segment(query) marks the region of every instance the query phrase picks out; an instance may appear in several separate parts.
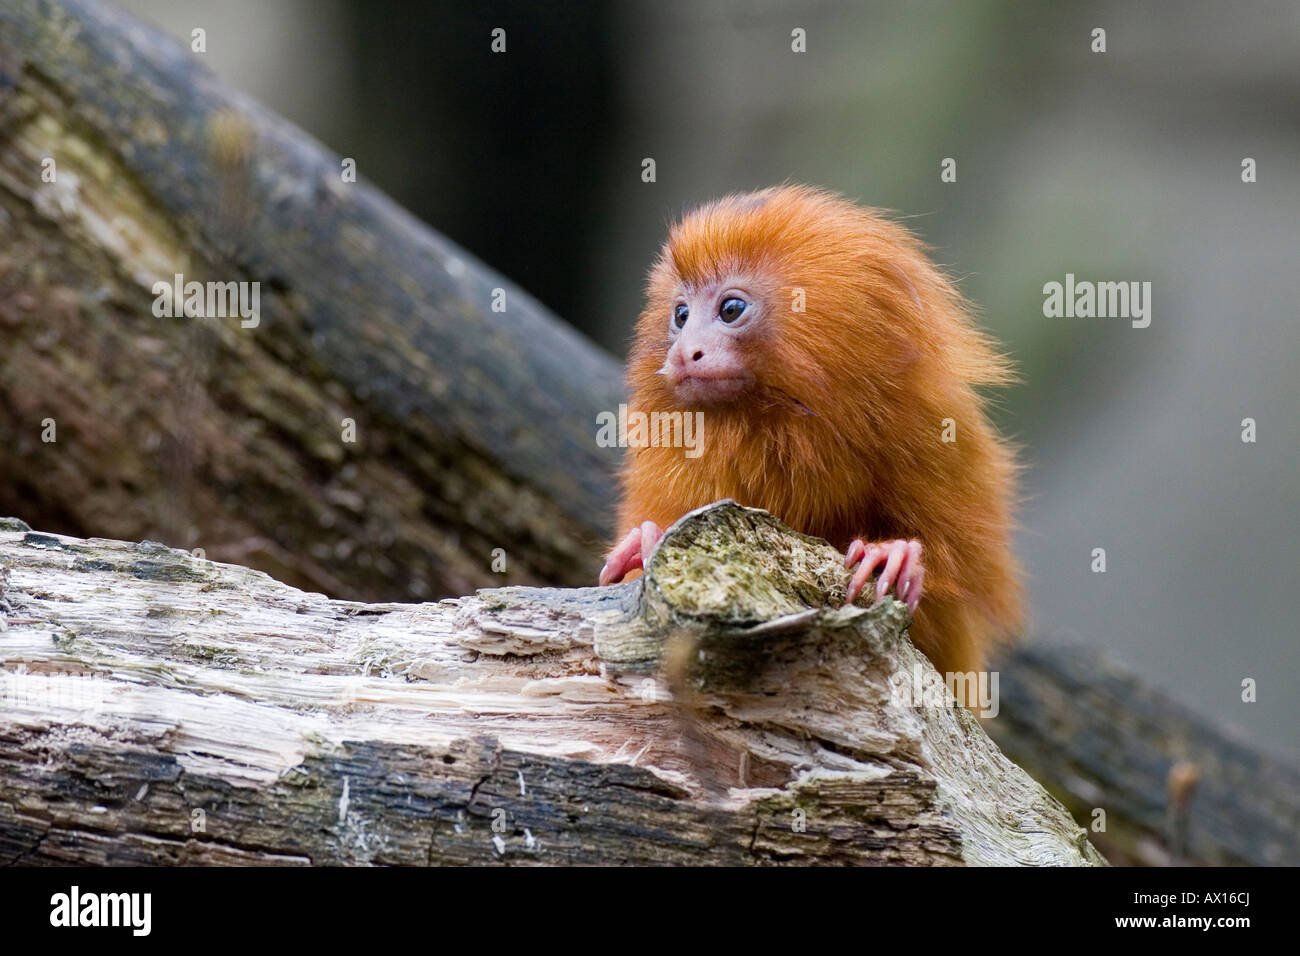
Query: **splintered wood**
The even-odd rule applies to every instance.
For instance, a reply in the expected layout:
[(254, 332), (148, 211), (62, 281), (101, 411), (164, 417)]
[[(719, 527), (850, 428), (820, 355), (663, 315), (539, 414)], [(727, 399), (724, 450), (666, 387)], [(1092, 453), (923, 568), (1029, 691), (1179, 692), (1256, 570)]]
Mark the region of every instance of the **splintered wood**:
[(490, 863), (1101, 864), (1101, 859), (1063, 808), (998, 750), (966, 710), (903, 701), (899, 683), (928, 665), (906, 637), (907, 609), (890, 599), (876, 608), (842, 607), (847, 572), (829, 545), (790, 531), (766, 513), (724, 502), (688, 515), (666, 533), (644, 578), (616, 587), (571, 589), (503, 588), (430, 604), (361, 604), (298, 591), (254, 570), (209, 561), (160, 545), (40, 534), (11, 519), (0, 527), (0, 863)]

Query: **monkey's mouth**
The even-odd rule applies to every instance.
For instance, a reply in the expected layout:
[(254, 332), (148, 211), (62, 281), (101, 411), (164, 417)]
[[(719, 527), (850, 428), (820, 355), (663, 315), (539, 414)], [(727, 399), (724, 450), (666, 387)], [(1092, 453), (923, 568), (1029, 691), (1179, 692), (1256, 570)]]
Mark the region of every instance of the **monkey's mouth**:
[(708, 375), (693, 374), (684, 376), (674, 383), (674, 390), (677, 397), (687, 404), (715, 404), (733, 401), (740, 397), (752, 384), (751, 378), (743, 376)]

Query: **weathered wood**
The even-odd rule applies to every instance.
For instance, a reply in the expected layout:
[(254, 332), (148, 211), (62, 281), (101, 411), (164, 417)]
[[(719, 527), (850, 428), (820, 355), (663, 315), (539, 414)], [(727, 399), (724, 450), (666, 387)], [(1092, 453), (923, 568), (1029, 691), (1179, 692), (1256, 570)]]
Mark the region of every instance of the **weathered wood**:
[(1102, 860), (1061, 806), (1003, 755), (961, 707), (912, 707), (897, 697), (892, 681), (926, 664), (904, 635), (906, 609), (892, 600), (875, 608), (841, 607), (848, 572), (830, 545), (792, 533), (766, 514), (725, 503), (695, 513), (670, 529), (643, 579), (613, 588), (487, 590), (434, 604), (358, 604), (298, 591), (250, 569), (210, 562), (155, 544), (69, 538), (26, 531), (15, 521), (0, 532), (3, 706), (0, 710), (0, 863), (717, 863), (1100, 864)]
[[(216, 81), (195, 54), (107, 3), (7, 0), (0, 9), (0, 428), (7, 440), (0, 510), (69, 533), (159, 539), (264, 570), (299, 586), (364, 600), (432, 598), (495, 583), (584, 583), (595, 578), (612, 508), (607, 505), (617, 451), (595, 446), (595, 413), (616, 407), (622, 390), (616, 362), (558, 321), (527, 295), (363, 183), (344, 183), (339, 159), (282, 120)], [(246, 329), (240, 318), (157, 318), (153, 283), (186, 281), (260, 282), (260, 322)], [(506, 551), (508, 576), (493, 575), (492, 552)], [(491, 311), (495, 288), (505, 294), (505, 312)], [(345, 441), (343, 419), (355, 421), (356, 443)], [(43, 182), (46, 158), (54, 161), (55, 181)], [(58, 441), (43, 440), (52, 421)]]
[(1290, 761), (1207, 721), (1190, 708), (1148, 684), (1095, 648), (1025, 644), (1000, 659), (1002, 713), (983, 725), (1007, 754), (1062, 800), (1080, 822), (1090, 826), (1096, 809), (1105, 810), (1106, 831), (1089, 834), (1113, 863), (1300, 866), (1300, 771)]

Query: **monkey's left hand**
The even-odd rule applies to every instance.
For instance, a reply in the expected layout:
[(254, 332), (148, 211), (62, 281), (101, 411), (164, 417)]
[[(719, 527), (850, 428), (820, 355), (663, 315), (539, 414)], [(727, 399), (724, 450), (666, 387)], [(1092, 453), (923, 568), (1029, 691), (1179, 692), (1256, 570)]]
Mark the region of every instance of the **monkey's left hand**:
[(887, 542), (868, 544), (861, 539), (855, 539), (846, 552), (845, 567), (858, 566), (849, 584), (846, 604), (852, 604), (862, 591), (874, 571), (883, 564), (883, 568), (876, 583), (875, 603), (879, 603), (893, 585), (897, 599), (906, 604), (910, 612), (915, 613), (921, 597), (924, 571), (920, 561), (922, 547), (920, 541), (898, 539)]

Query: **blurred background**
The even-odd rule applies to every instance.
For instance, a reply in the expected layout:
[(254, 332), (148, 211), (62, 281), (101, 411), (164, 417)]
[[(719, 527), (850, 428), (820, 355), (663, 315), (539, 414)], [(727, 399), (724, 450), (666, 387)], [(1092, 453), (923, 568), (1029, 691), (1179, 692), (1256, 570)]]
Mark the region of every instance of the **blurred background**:
[[(519, 284), (620, 358), (639, 308), (645, 271), (673, 218), (696, 201), (790, 179), (828, 186), (866, 204), (892, 209), (926, 240), (1018, 364), (1024, 381), (1000, 399), (1001, 426), (1023, 444), (1027, 469), (1019, 551), (1029, 575), (1035, 636), (1098, 643), (1211, 718), (1228, 721), (1271, 748), (1300, 755), (1300, 643), (1297, 639), (1300, 484), (1300, 3), (1278, 2), (1049, 5), (1011, 2), (881, 3), (444, 3), (314, 0), (124, 0), (125, 7), (184, 39), (196, 25), (207, 29), (207, 62), (215, 72), (320, 139), (408, 209)], [(1152, 282), (1152, 325), (1143, 330), (1121, 320), (1044, 318), (1042, 286), (1065, 278)], [(488, 52), (492, 28), (506, 29), (507, 55)], [(1243, 679), (1258, 681), (1258, 704), (1241, 702)], [(1106, 548), (1107, 573), (1091, 573), (1092, 549)], [(1258, 421), (1258, 442), (1242, 443), (1242, 419)], [(793, 28), (806, 29), (807, 52), (791, 52)], [(656, 159), (657, 182), (641, 182), (643, 158)], [(1243, 158), (1256, 160), (1258, 182), (1242, 183)], [(957, 182), (940, 181), (943, 159), (956, 159)], [(1092, 53), (1092, 30), (1105, 29), (1106, 53)]]

